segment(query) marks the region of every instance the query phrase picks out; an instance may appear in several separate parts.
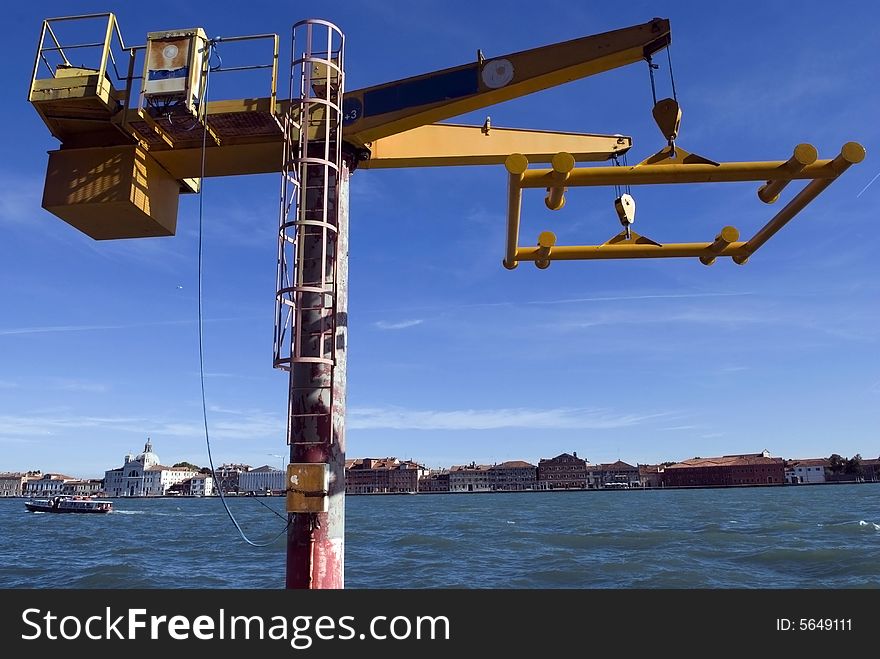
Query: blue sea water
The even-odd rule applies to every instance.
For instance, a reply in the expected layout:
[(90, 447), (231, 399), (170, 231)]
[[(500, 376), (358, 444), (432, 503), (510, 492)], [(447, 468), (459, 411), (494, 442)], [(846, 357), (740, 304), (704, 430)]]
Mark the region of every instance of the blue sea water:
[[(346, 501), (345, 584), (347, 588), (503, 588), (507, 589), (764, 588), (880, 588), (880, 484), (729, 489), (467, 494), (427, 494), (412, 496), (349, 496)], [(284, 535), (267, 547), (255, 548), (242, 541), (218, 499), (116, 499), (110, 515), (67, 515), (26, 513), (22, 499), (1, 499), (0, 508), (0, 586), (7, 588), (284, 588)], [(283, 498), (246, 498), (226, 499), (244, 531), (255, 541), (269, 541), (284, 529), (284, 520), (269, 510), (283, 511)]]

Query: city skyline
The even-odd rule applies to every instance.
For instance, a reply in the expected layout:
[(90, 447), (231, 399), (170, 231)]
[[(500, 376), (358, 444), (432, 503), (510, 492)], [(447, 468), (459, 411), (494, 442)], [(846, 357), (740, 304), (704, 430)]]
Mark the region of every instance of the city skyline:
[[(560, 2), (519, 6), (500, 23), (496, 7), (456, 1), (444, 3), (341, 3), (321, 13), (345, 32), (347, 87), (353, 89), (469, 62), (480, 50), (494, 56), (645, 22), (655, 16), (670, 18), (676, 91), (683, 110), (679, 146), (718, 161), (787, 159), (799, 142), (814, 144), (821, 158), (833, 157), (846, 141), (859, 141), (868, 154), (741, 267), (724, 258), (708, 268), (692, 258), (610, 262), (555, 262), (545, 271), (523, 262), (514, 272), (503, 269), (507, 174), (501, 166), (358, 171), (352, 176), (347, 425), (347, 455), (421, 457), (430, 465), (501, 462), (576, 451), (597, 464), (623, 460), (642, 464), (770, 449), (774, 455), (797, 458), (880, 454), (880, 304), (872, 229), (880, 198), (879, 76), (870, 47), (880, 39), (880, 6), (845, 1), (831, 14), (823, 3), (739, 3), (729, 6), (637, 2), (615, 7), (582, 7)], [(204, 210), (203, 292), (207, 414), (214, 463), (280, 464), (286, 445), (287, 375), (271, 369), (279, 176), (208, 178), (203, 197), (182, 196), (175, 238), (95, 242), (40, 208), (47, 153), (58, 145), (26, 99), (42, 19), (95, 11), (92, 3), (76, 0), (13, 7), (8, 60), (0, 79), (12, 98), (3, 111), (9, 130), (0, 162), (0, 227), (4, 231), (0, 280), (0, 469), (89, 474), (152, 437), (165, 461), (208, 464), (200, 395), (197, 256), (200, 200)], [(457, 118), (455, 122), (550, 130), (630, 135), (632, 165), (666, 145), (652, 118), (648, 68), (640, 62)], [(729, 223), (749, 236), (801, 187), (796, 181), (772, 207), (758, 201), (756, 184), (632, 187), (639, 211), (634, 230), (659, 241), (705, 240)], [(242, 8), (223, 0), (207, 13), (198, 7), (111, 6), (128, 43), (142, 43), (148, 31), (203, 26), (209, 37), (278, 32), (285, 69), (291, 24), (307, 16), (258, 0)], [(619, 230), (611, 189), (571, 190), (561, 212), (546, 211), (540, 190), (524, 196), (522, 243), (552, 229), (563, 244), (602, 242)], [(671, 93), (665, 53), (655, 74), (659, 97)], [(278, 95), (288, 94), (283, 73)]]
[[(446, 464), (430, 464), (413, 456), (385, 455), (348, 455), (346, 460), (376, 459), (380, 460), (397, 459), (403, 462), (411, 462), (432, 470), (443, 470), (458, 466), (487, 466), (503, 464), (509, 462), (523, 461), (536, 466), (542, 461), (568, 454), (585, 461), (589, 465), (606, 465), (621, 461), (634, 467), (641, 466), (654, 466), (670, 463), (677, 463), (692, 459), (753, 454), (767, 450), (771, 456), (781, 458), (787, 462), (795, 462), (799, 460), (826, 459), (836, 454), (845, 459), (854, 458), (857, 454), (863, 459), (880, 459), (880, 456), (858, 452), (848, 455), (833, 451), (828, 454), (791, 456), (787, 455), (777, 455), (773, 450), (765, 448), (741, 453), (736, 452), (713, 455), (706, 454), (686, 456), (675, 459), (670, 458), (651, 463), (629, 460), (623, 457), (605, 461), (595, 461), (575, 451), (561, 450), (534, 458), (515, 457), (500, 461), (486, 462), (470, 459), (464, 459)], [(89, 479), (102, 478), (106, 471), (120, 468), (116, 465), (93, 469), (93, 473), (73, 475), (72, 470), (45, 470), (38, 467), (18, 468), (7, 469), (0, 465), (0, 473), (16, 473), (39, 472), (45, 474), (57, 473), (78, 478)], [(264, 467), (283, 470), (282, 465), (266, 461), (251, 464), (226, 462), (222, 463), (215, 461), (214, 468), (219, 469), (223, 466), (246, 466), (253, 470)], [(207, 461), (203, 464), (184, 457), (178, 460), (162, 460), (162, 466), (171, 467), (181, 464), (190, 464), (200, 469), (211, 468)], [(126, 452), (118, 461), (121, 465), (126, 459), (139, 456), (146, 451), (146, 444), (143, 450)], [(147, 438), (147, 442), (152, 446), (153, 438)]]

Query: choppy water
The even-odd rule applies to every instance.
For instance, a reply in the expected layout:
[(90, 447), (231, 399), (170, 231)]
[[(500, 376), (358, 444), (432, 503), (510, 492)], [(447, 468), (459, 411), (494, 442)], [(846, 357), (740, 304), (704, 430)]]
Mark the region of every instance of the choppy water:
[[(348, 588), (829, 588), (880, 587), (880, 484), (739, 489), (392, 496), (352, 496), (347, 499), (345, 583)], [(217, 499), (115, 500), (115, 511), (109, 515), (28, 514), (21, 499), (0, 501), (0, 587), (12, 588), (283, 588), (285, 543), (283, 537), (267, 548), (254, 548), (242, 542)], [(227, 500), (240, 525), (253, 540), (266, 541), (282, 530), (285, 522), (260, 503), (282, 511), (283, 498)]]

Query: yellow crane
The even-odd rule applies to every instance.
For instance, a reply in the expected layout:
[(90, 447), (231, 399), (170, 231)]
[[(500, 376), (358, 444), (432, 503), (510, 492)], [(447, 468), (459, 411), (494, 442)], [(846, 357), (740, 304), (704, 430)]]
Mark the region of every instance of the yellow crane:
[[(676, 144), (681, 113), (675, 98), (655, 100), (654, 116), (667, 143), (663, 149), (633, 167), (576, 164), (615, 160), (632, 149), (631, 137), (518, 129), (443, 123), (448, 119), (594, 74), (647, 60), (671, 43), (670, 21), (659, 17), (639, 25), (495, 57), (479, 52), (466, 64), (348, 92), (345, 84), (344, 35), (333, 23), (315, 19), (294, 24), (288, 98), (278, 98), (279, 36), (272, 34), (210, 39), (202, 28), (148, 33), (145, 45), (126, 46), (113, 13), (47, 19), (43, 22), (28, 98), (61, 146), (49, 155), (42, 207), (96, 240), (174, 235), (179, 194), (199, 191), (202, 177), (281, 172), (282, 182), (278, 239), (274, 366), (289, 371), (287, 509), (289, 514), (286, 586), (290, 588), (339, 588), (343, 587), (345, 418), (348, 272), (348, 180), (353, 170), (427, 166), (504, 164), (508, 173), (508, 227), (503, 263), (508, 269), (528, 260), (543, 268), (560, 259), (695, 257), (707, 265), (724, 255), (741, 264), (841, 173), (864, 158), (864, 148), (850, 141), (834, 159), (821, 160), (810, 144), (798, 145), (788, 160), (724, 164), (688, 152)], [(552, 232), (542, 232), (533, 247), (518, 244), (522, 191), (541, 188), (548, 209), (561, 209), (570, 187), (761, 180), (758, 198), (771, 204), (794, 178), (812, 180), (764, 228), (744, 242), (734, 227), (723, 227), (712, 242), (659, 244), (632, 231), (636, 200), (627, 192), (618, 196), (614, 205), (624, 230), (602, 245), (560, 246)], [(263, 70), (268, 80), (260, 93), (229, 99), (210, 99), (209, 79), (239, 70)], [(235, 68), (212, 63), (213, 53), (244, 41), (264, 43), (265, 60)], [(100, 36), (95, 42), (68, 44), (57, 39), (56, 26), (67, 21), (91, 21)], [(97, 51), (94, 66), (73, 65), (69, 54), (92, 46)]]

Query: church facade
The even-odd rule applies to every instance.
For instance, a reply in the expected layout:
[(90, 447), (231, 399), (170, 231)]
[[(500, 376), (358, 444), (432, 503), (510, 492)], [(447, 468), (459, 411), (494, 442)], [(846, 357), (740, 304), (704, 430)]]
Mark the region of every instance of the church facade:
[(105, 496), (112, 497), (140, 497), (163, 496), (167, 494), (171, 486), (196, 476), (197, 472), (187, 468), (168, 467), (161, 464), (159, 458), (153, 451), (152, 443), (148, 437), (143, 453), (137, 456), (125, 455), (123, 466), (105, 472), (104, 488)]

